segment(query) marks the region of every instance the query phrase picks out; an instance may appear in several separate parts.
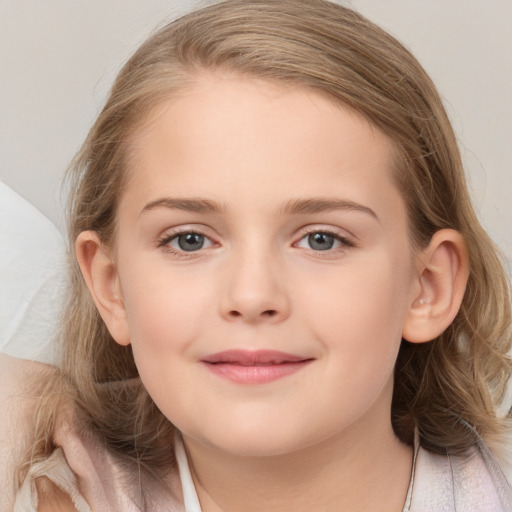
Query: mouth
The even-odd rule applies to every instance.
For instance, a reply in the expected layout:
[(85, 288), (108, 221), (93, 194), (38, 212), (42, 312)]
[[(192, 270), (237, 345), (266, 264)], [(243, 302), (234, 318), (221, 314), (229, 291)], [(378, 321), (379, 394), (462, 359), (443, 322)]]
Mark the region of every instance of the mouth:
[(242, 350), (230, 350), (208, 355), (200, 361), (213, 373), (218, 376), (237, 383), (252, 384), (262, 384), (274, 381), (296, 373), (307, 366), (314, 359), (272, 350), (260, 350), (256, 351)]

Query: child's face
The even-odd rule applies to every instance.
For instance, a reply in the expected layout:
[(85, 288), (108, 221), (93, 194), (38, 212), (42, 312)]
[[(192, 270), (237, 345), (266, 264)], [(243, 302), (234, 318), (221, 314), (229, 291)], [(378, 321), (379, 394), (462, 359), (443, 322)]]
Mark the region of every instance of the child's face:
[[(160, 410), (190, 439), (234, 453), (267, 455), (285, 453), (354, 432), (389, 431), (393, 373), (405, 318), (418, 288), (404, 202), (392, 178), (393, 148), (388, 138), (356, 114), (313, 93), (239, 78), (204, 77), (197, 85), (160, 107), (142, 133), (135, 138), (128, 184), (120, 202), (116, 262), (130, 336), (119, 343), (131, 342), (141, 378)], [(257, 365), (251, 365), (252, 352), (256, 352)]]

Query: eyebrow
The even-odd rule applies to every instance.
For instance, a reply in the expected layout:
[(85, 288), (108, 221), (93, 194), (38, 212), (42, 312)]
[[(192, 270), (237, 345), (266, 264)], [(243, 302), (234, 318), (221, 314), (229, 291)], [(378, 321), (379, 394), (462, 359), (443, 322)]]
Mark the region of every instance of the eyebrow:
[(379, 219), (375, 211), (370, 208), (359, 203), (348, 200), (316, 198), (314, 199), (295, 199), (288, 201), (282, 210), (282, 214), (310, 214), (323, 213), (336, 210), (349, 210), (362, 212), (371, 216), (377, 220)]
[(202, 213), (222, 213), (227, 209), (218, 203), (210, 200), (193, 198), (189, 199), (181, 198), (169, 198), (162, 198), (152, 201), (145, 205), (141, 212), (141, 215), (156, 208), (161, 208), (176, 209), (189, 212)]
[[(347, 210), (363, 212), (378, 220), (378, 216), (371, 208), (350, 200), (319, 198), (311, 198), (309, 199), (293, 199), (287, 202), (281, 210), (281, 215), (294, 215), (323, 213), (336, 210)], [(226, 211), (226, 207), (214, 201), (197, 198), (175, 198), (165, 197), (147, 203), (143, 208), (140, 215), (157, 208), (165, 208), (197, 213), (222, 213)]]

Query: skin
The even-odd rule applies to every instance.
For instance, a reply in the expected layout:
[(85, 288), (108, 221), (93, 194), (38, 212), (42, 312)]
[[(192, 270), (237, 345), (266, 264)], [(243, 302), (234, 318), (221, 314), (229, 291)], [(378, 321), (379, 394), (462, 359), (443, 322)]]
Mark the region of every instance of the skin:
[[(82, 232), (77, 242), (77, 256), (98, 308), (118, 344), (131, 344), (142, 380), (159, 408), (182, 432), (203, 511), (300, 510), (402, 510), (411, 474), (412, 452), (393, 435), (390, 418), (394, 366), (402, 335), (414, 342), (430, 341), (452, 321), (462, 298), (466, 272), (463, 240), (449, 229), (437, 234), (428, 248), (418, 255), (411, 247), (405, 203), (393, 179), (394, 149), (391, 140), (359, 115), (312, 92), (219, 74), (200, 77), (192, 88), (159, 106), (133, 140), (129, 179), (119, 204), (116, 245), (112, 250), (103, 246), (94, 232)], [(269, 383), (238, 384), (214, 374), (201, 360), (213, 353), (230, 349), (273, 349), (300, 356), (311, 361), (294, 374)], [(179, 248), (185, 233), (198, 233), (204, 246), (187, 252)], [(309, 235), (317, 233), (331, 249), (319, 250)], [(203, 200), (217, 208), (198, 208), (204, 206), (174, 200)]]

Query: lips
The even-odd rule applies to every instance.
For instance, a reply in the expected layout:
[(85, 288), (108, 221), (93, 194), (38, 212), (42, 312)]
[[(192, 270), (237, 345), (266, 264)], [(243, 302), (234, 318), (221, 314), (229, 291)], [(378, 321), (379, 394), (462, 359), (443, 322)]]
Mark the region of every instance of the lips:
[(216, 375), (237, 383), (256, 384), (261, 384), (271, 382), (285, 377), (295, 373), (306, 367), (313, 359), (277, 351), (271, 350), (260, 350), (256, 351), (240, 350), (229, 350), (205, 356), (201, 361), (210, 371)]

